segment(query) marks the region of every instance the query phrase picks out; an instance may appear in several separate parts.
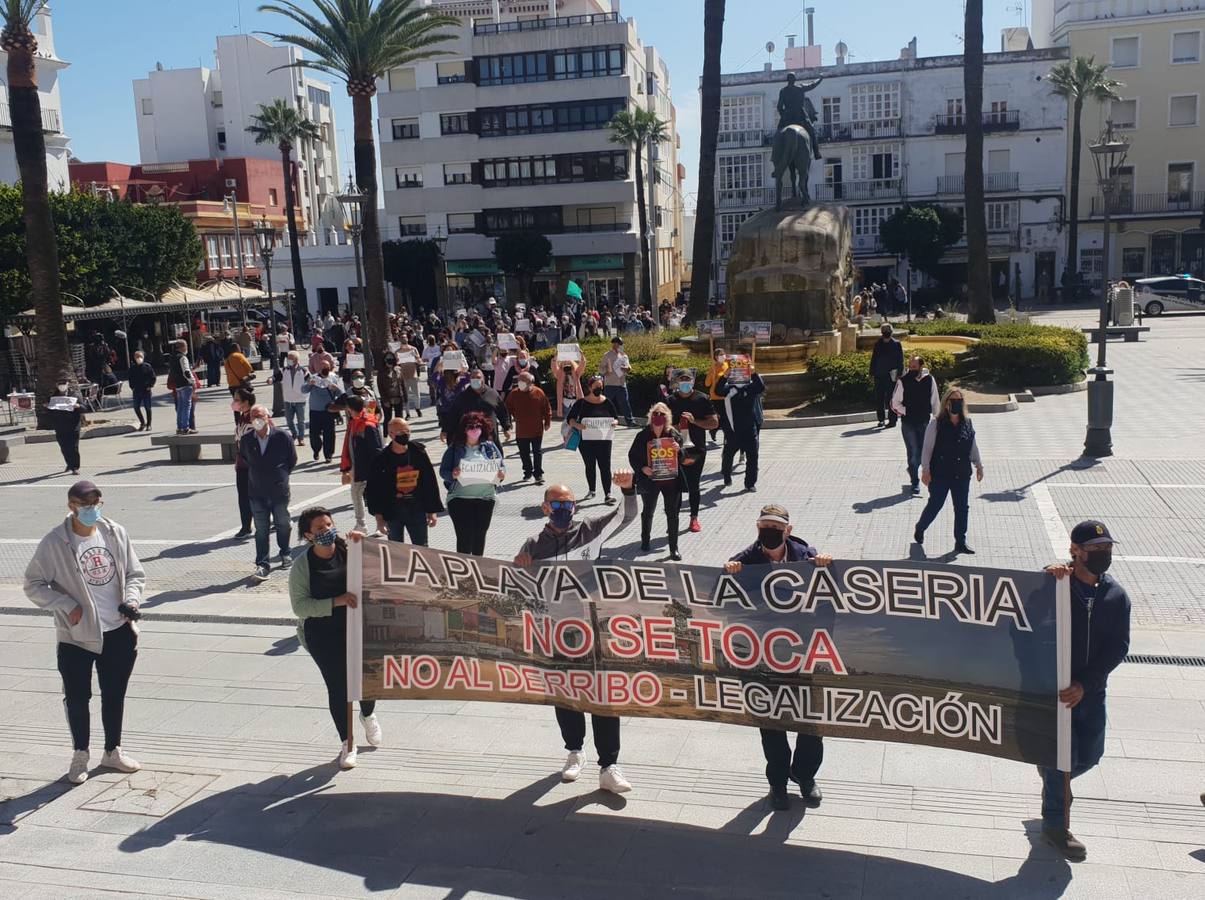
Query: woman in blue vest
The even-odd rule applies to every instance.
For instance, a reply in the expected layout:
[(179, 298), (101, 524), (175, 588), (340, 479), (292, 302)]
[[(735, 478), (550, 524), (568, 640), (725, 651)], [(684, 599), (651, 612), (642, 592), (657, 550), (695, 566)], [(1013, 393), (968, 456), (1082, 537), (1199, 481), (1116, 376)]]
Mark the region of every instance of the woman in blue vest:
[(948, 495), (953, 495), (955, 554), (974, 554), (966, 542), (969, 488), (973, 465), (977, 482), (983, 479), (983, 467), (972, 424), (965, 412), (965, 399), (961, 391), (952, 388), (946, 393), (937, 417), (927, 425), (922, 452), (922, 482), (929, 487), (929, 499), (914, 530), (914, 542), (923, 545), (924, 533), (944, 506)]

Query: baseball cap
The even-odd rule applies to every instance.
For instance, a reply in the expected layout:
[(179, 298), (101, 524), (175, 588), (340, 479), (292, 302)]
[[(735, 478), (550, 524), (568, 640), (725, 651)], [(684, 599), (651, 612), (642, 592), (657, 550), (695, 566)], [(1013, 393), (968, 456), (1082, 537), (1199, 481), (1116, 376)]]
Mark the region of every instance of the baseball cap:
[(1115, 543), (1106, 526), (1101, 522), (1093, 520), (1087, 520), (1078, 524), (1072, 529), (1070, 537), (1072, 543), (1082, 547), (1106, 543)]
[(786, 508), (778, 504), (768, 504), (763, 506), (758, 517), (758, 521), (767, 521), (776, 522), (785, 525), (790, 525), (789, 514)]
[(687, 368), (680, 368), (675, 370), (672, 376), (674, 380), (679, 380), (688, 379), (693, 380), (695, 377), (695, 373), (693, 369)]
[(623, 338), (617, 335), (617, 336), (612, 337), (611, 342), (613, 344), (617, 343), (622, 345), (624, 342)]
[(103, 495), (95, 483), (89, 480), (80, 480), (73, 484), (68, 491), (68, 499), (85, 501), (93, 494), (99, 497)]

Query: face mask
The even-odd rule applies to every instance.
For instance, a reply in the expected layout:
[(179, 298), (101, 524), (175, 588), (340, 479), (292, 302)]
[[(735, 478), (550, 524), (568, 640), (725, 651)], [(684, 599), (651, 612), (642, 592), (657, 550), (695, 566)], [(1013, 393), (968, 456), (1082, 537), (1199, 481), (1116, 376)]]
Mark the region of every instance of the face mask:
[(530, 390), (531, 384), (524, 382), (520, 382), (518, 386), (519, 390), (525, 392)]
[(913, 376), (919, 378), (922, 370), (918, 368), (913, 368), (909, 370)]
[(1087, 570), (1093, 574), (1099, 576), (1103, 574), (1110, 568), (1112, 561), (1112, 549), (1107, 550), (1102, 550), (1088, 553), (1084, 561), (1084, 565)]
[(90, 527), (96, 524), (101, 516), (101, 509), (98, 505), (81, 506), (77, 512), (77, 518), (80, 523), (86, 527)]
[(385, 362), (387, 366), (392, 366), (396, 365), (396, 359), (392, 357), (386, 357)]
[(315, 535), (312, 540), (315, 545), (324, 546), (330, 546), (336, 542), (338, 535), (337, 528), (333, 526), (332, 527)]
[(352, 385), (357, 388), (362, 388), (366, 381), (362, 378), (357, 378), (352, 380)]
[(650, 421), (652, 425), (660, 427), (664, 426), (667, 421), (667, 416), (662, 413), (656, 413), (651, 417)]
[(294, 358), (288, 358), (287, 363), (290, 368), (295, 368), (298, 364), (298, 360)]
[(409, 440), (409, 434), (396, 434), (393, 439), (397, 444), (404, 446), (408, 444)]
[(572, 506), (567, 508), (553, 509), (549, 516), (549, 521), (554, 527), (562, 530), (568, 528), (572, 523), (575, 511)]
[(591, 392), (593, 396), (598, 397), (603, 395), (603, 388), (594, 388)]
[(964, 400), (952, 400), (949, 405), (949, 410), (952, 415), (962, 415), (964, 407)]
[(693, 390), (693, 384), (689, 382), (680, 382), (678, 385), (678, 390), (681, 395), (689, 395)]
[(568, 367), (563, 367), (563, 372), (566, 376), (570, 376), (572, 373), (572, 368), (567, 366)]
[(56, 385), (57, 389), (60, 393), (64, 393), (68, 390), (69, 384), (67, 383), (60, 383)]
[(470, 379), (470, 385), (473, 390), (481, 390), (483, 383), (481, 379), (477, 378)]
[(142, 357), (135, 357), (134, 360), (135, 365), (141, 365), (144, 361)]
[(771, 527), (759, 527), (758, 532), (759, 544), (765, 549), (774, 550), (781, 546), (785, 539), (785, 534), (782, 530)]
[(526, 368), (530, 362), (528, 360), (518, 360), (516, 365), (520, 368)]
[(254, 418), (251, 423), (254, 430), (261, 431), (267, 427), (267, 421), (262, 418)]
[(480, 439), (482, 433), (482, 429), (478, 428), (467, 429), (465, 433), (468, 440), (473, 443), (477, 443)]

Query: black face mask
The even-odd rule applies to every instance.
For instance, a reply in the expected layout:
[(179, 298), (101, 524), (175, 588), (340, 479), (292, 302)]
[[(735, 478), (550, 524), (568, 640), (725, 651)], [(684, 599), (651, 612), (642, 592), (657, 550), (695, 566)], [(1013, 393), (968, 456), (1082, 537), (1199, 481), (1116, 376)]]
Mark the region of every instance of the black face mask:
[(962, 416), (964, 407), (964, 401), (960, 400), (954, 400), (950, 402), (949, 408), (950, 414)]
[(1112, 549), (1092, 552), (1087, 553), (1084, 562), (1085, 568), (1094, 575), (1098, 576), (1102, 575), (1110, 568), (1112, 561)]
[(758, 529), (759, 543), (764, 549), (774, 550), (781, 546), (785, 540), (785, 534), (782, 530), (771, 527), (762, 527)]
[(602, 396), (603, 392), (602, 388), (596, 388), (591, 391), (592, 395), (596, 397)]

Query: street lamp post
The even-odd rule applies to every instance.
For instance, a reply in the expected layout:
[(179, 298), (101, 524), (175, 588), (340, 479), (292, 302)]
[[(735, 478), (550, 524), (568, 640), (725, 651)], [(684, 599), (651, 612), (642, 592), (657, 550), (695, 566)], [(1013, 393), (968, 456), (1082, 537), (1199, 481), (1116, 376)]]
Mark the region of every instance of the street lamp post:
[[(451, 302), (449, 294), (448, 276), (446, 256), (446, 248), (448, 241), (448, 237), (442, 226), (437, 226), (435, 235), (432, 239), (437, 246), (440, 259), (440, 266), (442, 282), (443, 297), (449, 313), (451, 309)], [(440, 305), (438, 301), (439, 287), (437, 285), (437, 309)], [(440, 313), (445, 312), (441, 308)]]
[(270, 363), (273, 375), (273, 399), (272, 416), (277, 417), (284, 414), (283, 389), (280, 376), (280, 354), (277, 344), (277, 319), (271, 279), (271, 268), (276, 238), (275, 228), (262, 218), (254, 229), (265, 274), (269, 313), (270, 329), (269, 347), (270, 351)]
[(362, 207), (366, 197), (349, 175), (343, 194), (338, 195), (337, 199), (343, 208), (345, 228), (351, 237), (355, 265), (359, 312), (364, 349), (365, 363), (365, 376), (374, 371), (373, 366), (369, 323), (364, 292), (364, 284), (360, 242), (362, 234)]
[(1118, 184), (1117, 171), (1124, 163), (1131, 144), (1123, 135), (1115, 133), (1112, 120), (1108, 120), (1099, 140), (1089, 144), (1103, 203), (1102, 294), (1100, 307), (1097, 362), (1087, 373), (1093, 377), (1088, 384), (1088, 420), (1083, 456), (1097, 458), (1112, 455), (1111, 429), (1113, 417), (1114, 383), (1107, 378), (1113, 372), (1106, 366), (1107, 346), (1107, 330), (1110, 318), (1111, 291), (1110, 286), (1111, 211)]
[(236, 190), (237, 182), (233, 179), (228, 179), (226, 183), (231, 190), (228, 194), (224, 195), (224, 206), (232, 215), (235, 249), (235, 256), (238, 274), (238, 295), (243, 328), (247, 329), (247, 321), (245, 300), (242, 293), (242, 289), (245, 285), (245, 275), (239, 218), (237, 195)]

